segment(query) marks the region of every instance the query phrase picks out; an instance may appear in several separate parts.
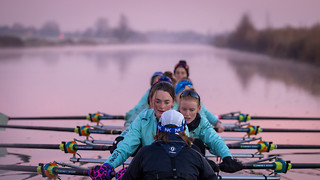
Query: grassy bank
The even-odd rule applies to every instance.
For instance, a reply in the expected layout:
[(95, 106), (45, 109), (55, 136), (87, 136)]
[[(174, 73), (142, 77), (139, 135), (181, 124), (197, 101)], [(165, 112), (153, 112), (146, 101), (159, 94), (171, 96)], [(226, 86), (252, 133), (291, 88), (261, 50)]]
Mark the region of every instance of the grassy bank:
[(271, 56), (290, 59), (298, 61), (302, 61), (320, 66), (320, 24), (317, 24), (311, 27), (301, 27), (299, 28), (287, 27), (275, 29), (276, 28), (267, 28), (262, 30), (258, 30), (255, 28), (248, 15), (244, 15), (236, 29), (231, 33), (227, 35), (218, 36), (213, 42), (214, 45), (220, 47), (225, 47), (247, 51), (255, 52), (260, 53), (267, 54)]

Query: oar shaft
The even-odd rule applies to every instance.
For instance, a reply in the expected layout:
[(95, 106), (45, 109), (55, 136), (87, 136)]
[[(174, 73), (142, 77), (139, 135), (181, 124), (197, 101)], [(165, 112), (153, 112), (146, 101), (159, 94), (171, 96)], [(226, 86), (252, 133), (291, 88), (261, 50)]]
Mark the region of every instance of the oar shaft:
[(32, 172), (37, 172), (37, 166), (31, 166), (15, 165), (0, 165), (0, 169), (3, 170), (19, 171)]
[(88, 132), (94, 134), (121, 134), (122, 132), (123, 131), (115, 130), (105, 130), (93, 129), (89, 129)]
[(320, 149), (320, 145), (283, 145), (279, 144), (281, 145), (276, 145), (276, 149)]
[[(273, 163), (259, 163), (257, 164), (243, 164), (243, 169), (271, 169), (275, 168), (276, 165)], [(318, 163), (291, 163), (291, 169), (309, 169), (320, 168), (320, 164)]]
[[(276, 145), (275, 143), (275, 148), (273, 149), (320, 149), (320, 145), (284, 145), (280, 144)], [(227, 144), (227, 146), (231, 149), (259, 149), (261, 146), (258, 144), (241, 144), (238, 143), (234, 144)]]
[(292, 169), (307, 169), (320, 168), (320, 164), (312, 163), (292, 163)]
[(100, 118), (101, 120), (106, 119), (125, 119), (125, 117), (121, 115), (114, 115), (110, 116), (100, 116)]
[(257, 175), (232, 175), (227, 174), (223, 175), (218, 175), (218, 180), (280, 180), (280, 176), (273, 176)]
[(57, 167), (59, 168), (55, 168), (54, 171), (57, 174), (61, 174), (76, 175), (88, 176), (88, 173), (89, 169), (72, 168), (63, 168)]
[[(60, 149), (60, 144), (0, 144), (0, 147), (15, 148), (24, 148), (41, 149)], [(75, 150), (92, 150), (101, 151), (110, 150), (110, 146), (100, 145), (96, 145), (92, 146), (88, 145), (74, 145)]]
[(24, 148), (41, 149), (60, 149), (60, 144), (0, 144), (0, 147), (15, 148)]
[(243, 169), (271, 169), (275, 168), (275, 164), (271, 163), (260, 163), (258, 164), (243, 164)]
[(59, 131), (70, 132), (74, 132), (74, 128), (70, 128), (58, 127), (51, 127), (35, 126), (28, 126), (12, 125), (0, 125), (0, 128), (7, 128), (24, 129), (41, 130)]
[(320, 130), (303, 129), (267, 129), (263, 128), (262, 130), (261, 128), (261, 132), (289, 132), (304, 133), (309, 133), (313, 132), (318, 133), (320, 132)]
[(87, 116), (53, 116), (47, 117), (43, 116), (45, 117), (8, 117), (10, 121), (11, 120), (49, 120), (62, 119), (67, 120), (82, 119), (87, 119)]
[[(57, 127), (53, 127), (35, 126), (29, 126), (11, 125), (0, 125), (0, 128), (7, 128), (24, 129), (41, 130), (57, 131), (70, 132), (75, 132), (75, 128), (71, 128)], [(105, 130), (97, 129), (88, 129), (88, 132), (94, 134), (120, 134), (123, 132), (118, 130), (103, 129)]]
[[(67, 120), (74, 120), (87, 119), (87, 116), (43, 116), (41, 117), (8, 117), (9, 120), (59, 120), (57, 119), (62, 120), (60, 119)], [(124, 116), (120, 115), (112, 115), (108, 116), (99, 116), (99, 119), (102, 120), (120, 119), (124, 119)]]
[[(289, 132), (306, 133), (319, 133), (320, 131), (320, 130), (301, 129), (275, 129), (261, 128), (261, 132)], [(224, 132), (250, 132), (250, 129), (248, 128), (225, 128)]]
[(276, 117), (260, 116), (251, 116), (252, 121), (253, 119), (260, 120), (278, 120), (276, 119), (281, 120), (320, 120), (320, 117)]
[[(52, 171), (56, 174), (62, 174), (75, 175), (79, 175), (88, 176), (88, 171), (89, 169), (70, 168), (65, 168), (57, 167)], [(35, 172), (36, 174), (38, 166), (33, 166), (15, 165), (0, 165), (0, 169), (5, 170), (18, 171), (31, 172)]]

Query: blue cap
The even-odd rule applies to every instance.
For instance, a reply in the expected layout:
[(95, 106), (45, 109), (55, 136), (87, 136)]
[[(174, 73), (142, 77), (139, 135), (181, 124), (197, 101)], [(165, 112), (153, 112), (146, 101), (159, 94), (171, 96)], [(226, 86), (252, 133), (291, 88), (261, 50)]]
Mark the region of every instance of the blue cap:
[(159, 77), (160, 78), (156, 81), (158, 82), (162, 81), (163, 82), (167, 82), (172, 85), (172, 81), (170, 77), (166, 76), (163, 76)]
[(163, 75), (163, 72), (155, 72), (152, 76), (152, 77), (160, 75)]
[[(169, 111), (165, 111), (161, 116), (157, 125), (158, 130), (163, 132), (170, 133), (178, 133), (185, 130), (186, 128), (186, 121), (183, 115), (179, 112), (175, 110), (167, 110)], [(169, 125), (174, 126), (172, 127), (168, 127)]]
[(193, 88), (193, 86), (192, 82), (191, 82), (187, 80), (181, 80), (183, 81), (179, 81), (175, 86), (175, 95), (177, 95), (185, 89), (185, 86), (187, 86), (191, 88)]

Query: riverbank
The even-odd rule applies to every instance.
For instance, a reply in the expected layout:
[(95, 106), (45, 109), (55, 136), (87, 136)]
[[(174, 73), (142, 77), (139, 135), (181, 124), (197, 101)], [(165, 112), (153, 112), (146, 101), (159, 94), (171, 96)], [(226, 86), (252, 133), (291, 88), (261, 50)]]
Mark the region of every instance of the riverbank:
[(251, 21), (249, 15), (244, 15), (236, 29), (232, 33), (225, 35), (221, 35), (215, 38), (212, 44), (218, 47), (230, 48), (244, 51), (260, 53), (269, 55), (273, 57), (291, 59), (295, 61), (299, 61), (309, 63), (315, 65), (320, 66), (320, 24), (317, 24), (311, 27), (298, 27), (300, 28), (289, 27), (279, 28), (277, 29), (270, 27), (261, 30), (257, 30)]

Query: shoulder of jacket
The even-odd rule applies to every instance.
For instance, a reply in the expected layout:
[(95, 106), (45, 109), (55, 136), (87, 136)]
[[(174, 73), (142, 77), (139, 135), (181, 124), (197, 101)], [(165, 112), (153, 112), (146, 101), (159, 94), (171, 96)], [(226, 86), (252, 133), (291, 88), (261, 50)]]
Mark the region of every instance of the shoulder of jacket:
[(147, 120), (151, 118), (154, 114), (154, 110), (152, 109), (146, 109), (142, 111), (139, 115), (139, 119), (143, 120)]

